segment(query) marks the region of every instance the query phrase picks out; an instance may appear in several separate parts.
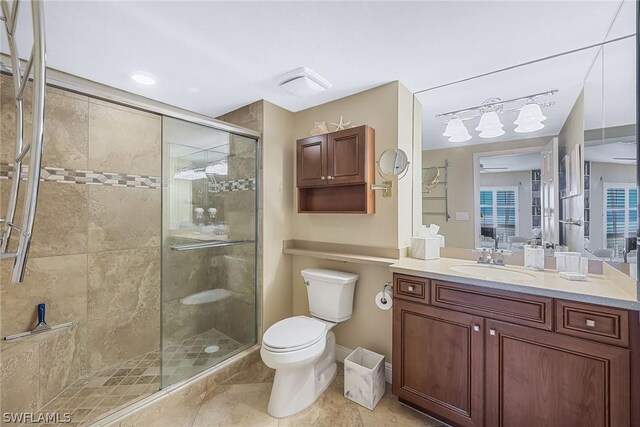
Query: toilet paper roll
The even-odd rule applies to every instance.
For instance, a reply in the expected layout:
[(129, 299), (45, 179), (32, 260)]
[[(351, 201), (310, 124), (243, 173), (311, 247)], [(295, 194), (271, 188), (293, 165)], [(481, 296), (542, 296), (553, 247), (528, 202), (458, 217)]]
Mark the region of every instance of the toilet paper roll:
[[(375, 300), (377, 307), (382, 310), (388, 310), (392, 307), (393, 303), (392, 299), (391, 294), (385, 291), (381, 291), (376, 295)], [(387, 302), (382, 302), (385, 301)]]

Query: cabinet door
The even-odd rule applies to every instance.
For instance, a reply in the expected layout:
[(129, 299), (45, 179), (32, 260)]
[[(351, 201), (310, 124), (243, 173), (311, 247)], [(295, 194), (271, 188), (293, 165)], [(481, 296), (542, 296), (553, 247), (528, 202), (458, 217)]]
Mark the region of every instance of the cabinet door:
[(327, 184), (327, 135), (319, 135), (297, 141), (297, 187), (309, 187), (325, 185)]
[(484, 337), (482, 331), (484, 319), (478, 316), (430, 307), (425, 305), (402, 301), (398, 301), (394, 304), (393, 339), (393, 392), (402, 400), (438, 416), (445, 418), (461, 426), (483, 426), (483, 377)]
[(359, 127), (335, 132), (328, 134), (328, 174), (329, 184), (350, 184), (365, 183), (365, 168), (366, 126)]
[(547, 426), (551, 427), (582, 426), (606, 426), (617, 427), (628, 426), (630, 422), (630, 352), (627, 350), (521, 326), (486, 320), (486, 414), (488, 426)]

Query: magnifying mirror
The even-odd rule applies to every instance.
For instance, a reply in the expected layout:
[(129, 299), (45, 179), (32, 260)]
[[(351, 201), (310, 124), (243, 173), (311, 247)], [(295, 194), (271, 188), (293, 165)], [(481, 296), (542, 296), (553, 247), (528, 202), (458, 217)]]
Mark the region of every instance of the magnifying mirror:
[(396, 148), (386, 150), (381, 154), (377, 163), (377, 169), (381, 176), (386, 179), (401, 179), (407, 172), (409, 163), (407, 155), (403, 150)]
[(391, 197), (391, 190), (393, 180), (401, 179), (407, 174), (409, 163), (407, 155), (403, 150), (396, 148), (384, 150), (376, 163), (377, 172), (386, 180), (381, 184), (372, 184), (371, 186), (372, 190), (382, 190), (383, 197)]
[(422, 179), (423, 187), (426, 191), (430, 191), (438, 185), (440, 181), (440, 168), (436, 167), (429, 167), (422, 170)]

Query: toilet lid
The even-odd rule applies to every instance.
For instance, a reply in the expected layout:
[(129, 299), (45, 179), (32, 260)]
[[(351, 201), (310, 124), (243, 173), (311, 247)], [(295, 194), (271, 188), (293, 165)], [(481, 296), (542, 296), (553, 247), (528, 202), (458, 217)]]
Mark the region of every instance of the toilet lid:
[(275, 349), (292, 349), (306, 346), (316, 342), (322, 337), (327, 326), (322, 322), (318, 320), (304, 316), (296, 316), (279, 321), (270, 327), (265, 333), (263, 337), (263, 343), (269, 347)]

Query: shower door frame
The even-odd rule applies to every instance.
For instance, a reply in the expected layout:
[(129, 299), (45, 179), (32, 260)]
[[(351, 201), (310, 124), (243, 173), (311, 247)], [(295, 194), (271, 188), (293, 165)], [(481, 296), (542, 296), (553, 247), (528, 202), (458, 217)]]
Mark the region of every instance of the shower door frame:
[[(162, 118), (166, 116), (252, 139), (256, 142), (256, 147), (255, 242), (255, 265), (254, 269), (255, 303), (256, 320), (254, 326), (256, 343), (260, 341), (259, 333), (262, 322), (261, 312), (260, 277), (261, 229), (260, 224), (261, 218), (261, 185), (262, 133), (257, 131), (228, 123), (191, 111), (148, 98), (54, 69), (47, 67), (45, 86), (57, 88), (158, 115)], [(186, 384), (207, 376), (210, 371), (235, 359), (239, 355), (236, 355), (183, 380), (159, 389), (148, 397), (141, 399), (106, 417), (94, 422), (98, 425), (105, 425), (156, 400), (161, 397), (185, 386)], [(10, 56), (0, 52), (0, 73), (9, 74), (13, 73)], [(27, 61), (20, 59), (20, 67), (25, 68)], [(160, 334), (161, 322), (157, 327)], [(162, 305), (160, 301), (160, 310)]]
[[(260, 231), (261, 211), (260, 207), (261, 193), (261, 137), (261, 133), (219, 121), (215, 119), (209, 119), (216, 124), (220, 123), (229, 128), (245, 130), (251, 134), (243, 134), (218, 127), (180, 117), (161, 115), (162, 123), (162, 139), (161, 155), (162, 171), (161, 175), (162, 187), (161, 203), (162, 221), (164, 222), (165, 195), (168, 190), (168, 183), (165, 187), (164, 167), (165, 163), (165, 144), (164, 133), (165, 127), (164, 118), (168, 117), (226, 132), (232, 135), (238, 135), (254, 141), (255, 145), (255, 160), (254, 165), (255, 169), (254, 222), (254, 238), (252, 243), (254, 248), (254, 266), (253, 270), (254, 304), (255, 321), (253, 327), (254, 342), (246, 345), (214, 365), (209, 366), (203, 370), (191, 376), (167, 385), (163, 387), (163, 381), (161, 378), (160, 390), (169, 390), (175, 386), (192, 380), (224, 363), (236, 355), (241, 354), (260, 342), (260, 335), (262, 321), (261, 310), (260, 279), (259, 275), (260, 269), (260, 248), (261, 240)], [(162, 264), (164, 257), (164, 223), (161, 223), (161, 268), (160, 293), (161, 297), (160, 304), (160, 353), (161, 367), (160, 372), (163, 376), (163, 342), (164, 338), (163, 327), (163, 315), (164, 305), (162, 299), (164, 270)], [(215, 247), (221, 247), (231, 245), (242, 244), (242, 241), (230, 241), (228, 245), (222, 244)], [(202, 245), (206, 249), (206, 244), (194, 243), (193, 247)], [(168, 246), (167, 250), (176, 250)]]

